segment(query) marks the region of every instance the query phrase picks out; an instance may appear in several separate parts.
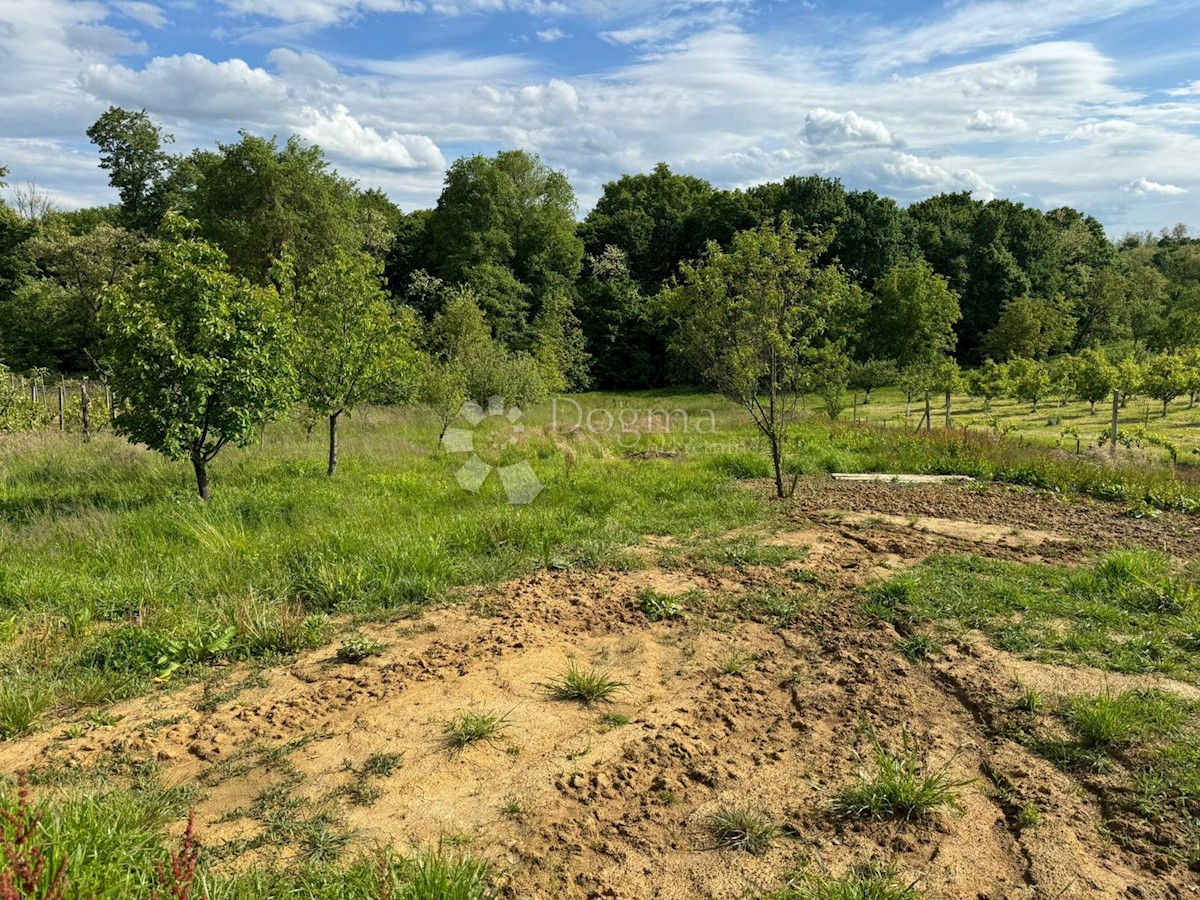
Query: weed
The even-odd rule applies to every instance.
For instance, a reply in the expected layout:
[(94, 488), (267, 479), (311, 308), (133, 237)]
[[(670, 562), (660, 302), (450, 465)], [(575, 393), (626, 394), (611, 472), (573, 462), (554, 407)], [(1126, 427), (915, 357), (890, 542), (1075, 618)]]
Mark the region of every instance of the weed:
[(854, 864), (844, 875), (835, 877), (826, 873), (802, 873), (783, 891), (771, 896), (771, 900), (921, 900), (913, 882), (906, 882), (901, 879), (896, 865), (876, 862)]
[(350, 636), (344, 639), (336, 652), (336, 659), (340, 662), (354, 664), (358, 664), (371, 657), (381, 654), (385, 648), (383, 644), (376, 640), (367, 636), (359, 634)]
[(507, 714), (500, 715), (495, 713), (477, 710), (461, 713), (443, 726), (443, 744), (451, 750), (460, 751), (468, 746), (479, 742), (496, 740), (510, 727)]
[(501, 813), (507, 818), (519, 821), (524, 819), (526, 815), (526, 809), (524, 803), (519, 797), (513, 796), (509, 796), (505, 801), (501, 808)]
[(1024, 712), (1033, 713), (1037, 712), (1041, 707), (1042, 703), (1041, 697), (1038, 691), (1031, 687), (1025, 686), (1021, 688), (1021, 692), (1016, 701), (1015, 705), (1016, 709)]
[(875, 748), (874, 766), (872, 771), (860, 771), (857, 783), (836, 796), (832, 803), (832, 811), (838, 816), (909, 820), (926, 817), (938, 808), (947, 807), (962, 813), (961, 789), (971, 784), (973, 780), (955, 780), (949, 774), (953, 758), (937, 770), (927, 772), (919, 749), (906, 731), (903, 736), (902, 751), (897, 754), (888, 750), (872, 737)]
[(1016, 822), (1019, 828), (1024, 829), (1036, 827), (1042, 820), (1042, 811), (1038, 805), (1033, 801), (1026, 801), (1018, 810), (1016, 814)]
[(734, 649), (716, 660), (718, 670), (724, 674), (734, 676), (742, 674), (747, 667), (754, 662), (755, 657), (750, 654), (746, 654)]
[(905, 657), (914, 662), (925, 662), (941, 654), (941, 645), (933, 638), (924, 634), (912, 634), (901, 639), (898, 644), (898, 648)]
[(609, 702), (618, 691), (627, 689), (625, 683), (613, 679), (603, 672), (595, 668), (582, 669), (571, 660), (565, 673), (551, 681), (537, 686), (548, 699), (564, 701), (575, 701), (588, 706), (601, 701)]
[(683, 617), (683, 607), (678, 597), (662, 594), (650, 588), (644, 588), (639, 595), (640, 608), (650, 621), (655, 622)]
[(630, 717), (622, 713), (608, 712), (600, 715), (599, 722), (603, 727), (611, 729), (628, 725), (631, 721)]
[(709, 817), (708, 824), (720, 848), (746, 852), (756, 856), (764, 854), (771, 848), (778, 834), (778, 828), (763, 815), (748, 806), (721, 809)]
[(1153, 691), (1128, 691), (1116, 696), (1110, 694), (1078, 697), (1069, 701), (1064, 708), (1063, 717), (1076, 735), (1081, 748), (1102, 750), (1131, 742), (1136, 738), (1147, 735), (1162, 736), (1172, 733), (1183, 717), (1176, 703), (1161, 693)]
[(47, 681), (35, 676), (0, 680), (0, 741), (19, 736), (33, 729), (54, 703), (54, 694)]
[(390, 777), (398, 766), (403, 762), (404, 754), (400, 752), (377, 752), (370, 755), (360, 771), (363, 775), (373, 777)]

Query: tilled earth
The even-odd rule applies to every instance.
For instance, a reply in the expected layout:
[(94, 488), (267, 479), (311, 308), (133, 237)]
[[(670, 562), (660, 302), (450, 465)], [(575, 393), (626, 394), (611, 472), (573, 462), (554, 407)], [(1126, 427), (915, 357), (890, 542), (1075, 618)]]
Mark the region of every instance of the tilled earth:
[[(358, 665), (339, 664), (331, 647), (258, 674), (231, 668), (222, 686), (190, 687), (119, 705), (111, 723), (71, 739), (63, 726), (0, 747), (0, 769), (125, 774), (131, 760), (159, 766), (165, 783), (198, 785), (197, 824), (206, 852), (229, 869), (372, 845), (461, 847), (496, 863), (512, 897), (731, 898), (764, 896), (780, 888), (800, 863), (838, 873), (862, 859), (891, 860), (929, 898), (1177, 897), (1195, 894), (1200, 878), (1179, 864), (1108, 835), (1102, 797), (1002, 734), (994, 710), (1013, 702), (1015, 673), (1054, 686), (1100, 684), (1098, 673), (1027, 665), (968, 635), (935, 664), (916, 666), (896, 651), (898, 634), (861, 614), (861, 585), (941, 551), (1076, 565), (1111, 547), (1142, 545), (1194, 559), (1200, 538), (1195, 519), (1169, 515), (1150, 523), (1124, 518), (1119, 507), (991, 486), (902, 486), (809, 479), (764, 542), (794, 549), (797, 559), (777, 566), (700, 564), (682, 548), (647, 542), (645, 569), (628, 572), (542, 572), (412, 620), (367, 629), (386, 649)], [(907, 737), (925, 752), (928, 764), (966, 782), (962, 807), (915, 822), (845, 821), (830, 815), (830, 799), (872, 760), (871, 736), (895, 748)], [(761, 857), (716, 848), (707, 817), (732, 807), (751, 807), (782, 827), (782, 836)], [(591, 707), (549, 700), (540, 688), (573, 662), (602, 670), (626, 685), (611, 702)], [(470, 709), (507, 717), (496, 739), (452, 751), (442, 738), (446, 722)], [(683, 598), (684, 618), (651, 623), (639, 606), (645, 588)], [(1037, 826), (1021, 825), (1018, 810), (1032, 800), (1044, 813)], [(788, 615), (755, 602), (762, 595), (791, 598)], [(1158, 679), (1167, 689), (1195, 690)]]

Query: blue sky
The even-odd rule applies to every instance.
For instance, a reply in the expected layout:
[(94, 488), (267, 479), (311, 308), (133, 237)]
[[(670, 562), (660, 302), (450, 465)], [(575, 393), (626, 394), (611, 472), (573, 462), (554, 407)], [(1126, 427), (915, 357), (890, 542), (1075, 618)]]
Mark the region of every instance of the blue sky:
[(65, 208), (112, 200), (83, 131), (108, 104), (147, 109), (185, 150), (235, 138), (239, 128), (317, 142), (343, 173), (384, 190), (406, 210), (435, 202), (447, 163), (464, 154), (516, 146), (534, 151), (569, 174), (585, 212), (606, 180), (662, 161), (731, 188), (813, 171), (908, 202), (944, 190), (968, 190), (981, 197), (1003, 196), (1045, 208), (1068, 204), (1097, 215), (1113, 235), (1186, 222), (1200, 229), (1200, 0), (950, 0), (944, 3), (886, 3), (879, 0), (171, 0), (0, 0), (0, 162), (11, 168), (10, 183), (34, 180)]

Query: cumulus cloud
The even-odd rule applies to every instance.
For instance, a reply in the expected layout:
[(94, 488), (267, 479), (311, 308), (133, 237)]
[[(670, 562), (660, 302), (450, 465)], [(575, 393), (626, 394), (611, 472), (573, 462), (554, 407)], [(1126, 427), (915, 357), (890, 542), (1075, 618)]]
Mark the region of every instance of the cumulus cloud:
[(805, 135), (810, 144), (829, 146), (855, 144), (891, 145), (896, 143), (890, 131), (882, 122), (861, 116), (855, 112), (838, 113), (824, 108), (816, 108), (809, 112), (805, 121)]
[(976, 110), (967, 121), (966, 127), (972, 131), (995, 132), (1011, 132), (1024, 130), (1028, 127), (1026, 122), (1015, 114), (1012, 110), (1001, 109), (992, 111)]
[(318, 54), (310, 52), (297, 52), (287, 48), (276, 48), (268, 53), (268, 61), (283, 75), (320, 83), (335, 84), (343, 80), (337, 69), (323, 57)]
[(969, 168), (947, 169), (936, 162), (907, 153), (897, 153), (892, 159), (883, 164), (883, 170), (898, 186), (930, 192), (961, 190), (970, 191), (981, 199), (991, 199), (994, 195), (994, 189), (983, 176)]
[(545, 43), (551, 43), (566, 39), (571, 36), (560, 28), (555, 27), (535, 32), (537, 37), (541, 41)]
[(214, 62), (201, 55), (189, 53), (185, 55), (153, 58), (143, 69), (135, 70), (122, 65), (96, 64), (87, 67), (80, 76), (80, 86), (91, 95), (105, 102), (133, 107), (144, 107), (163, 116), (219, 121), (260, 122), (287, 101), (287, 89), (265, 70), (251, 67), (241, 59)]
[(1126, 185), (1123, 189), (1126, 193), (1130, 193), (1139, 196), (1149, 196), (1153, 195), (1166, 196), (1173, 196), (1187, 193), (1187, 189), (1170, 184), (1159, 183), (1142, 177)]
[(334, 155), (359, 162), (391, 168), (445, 170), (446, 162), (439, 148), (428, 136), (413, 134), (402, 134), (395, 131), (382, 134), (373, 127), (363, 125), (343, 106), (337, 106), (328, 112), (307, 108), (300, 110), (296, 131), (303, 138), (317, 144)]

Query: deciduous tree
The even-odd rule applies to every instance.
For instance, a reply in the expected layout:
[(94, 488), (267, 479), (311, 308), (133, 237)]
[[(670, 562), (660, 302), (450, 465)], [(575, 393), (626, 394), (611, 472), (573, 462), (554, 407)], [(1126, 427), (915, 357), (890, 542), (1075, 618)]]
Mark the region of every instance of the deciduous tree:
[(226, 255), (195, 235), (195, 224), (169, 213), (160, 230), (161, 245), (151, 258), (135, 267), (124, 281), (108, 290), (102, 316), (108, 334), (106, 363), (118, 404), (114, 427), (120, 433), (171, 458), (191, 460), (200, 497), (207, 502), (210, 496), (207, 466), (225, 445), (246, 445), (273, 415), (285, 408), (290, 380), (287, 331), (276, 290), (257, 286), (229, 273)]

